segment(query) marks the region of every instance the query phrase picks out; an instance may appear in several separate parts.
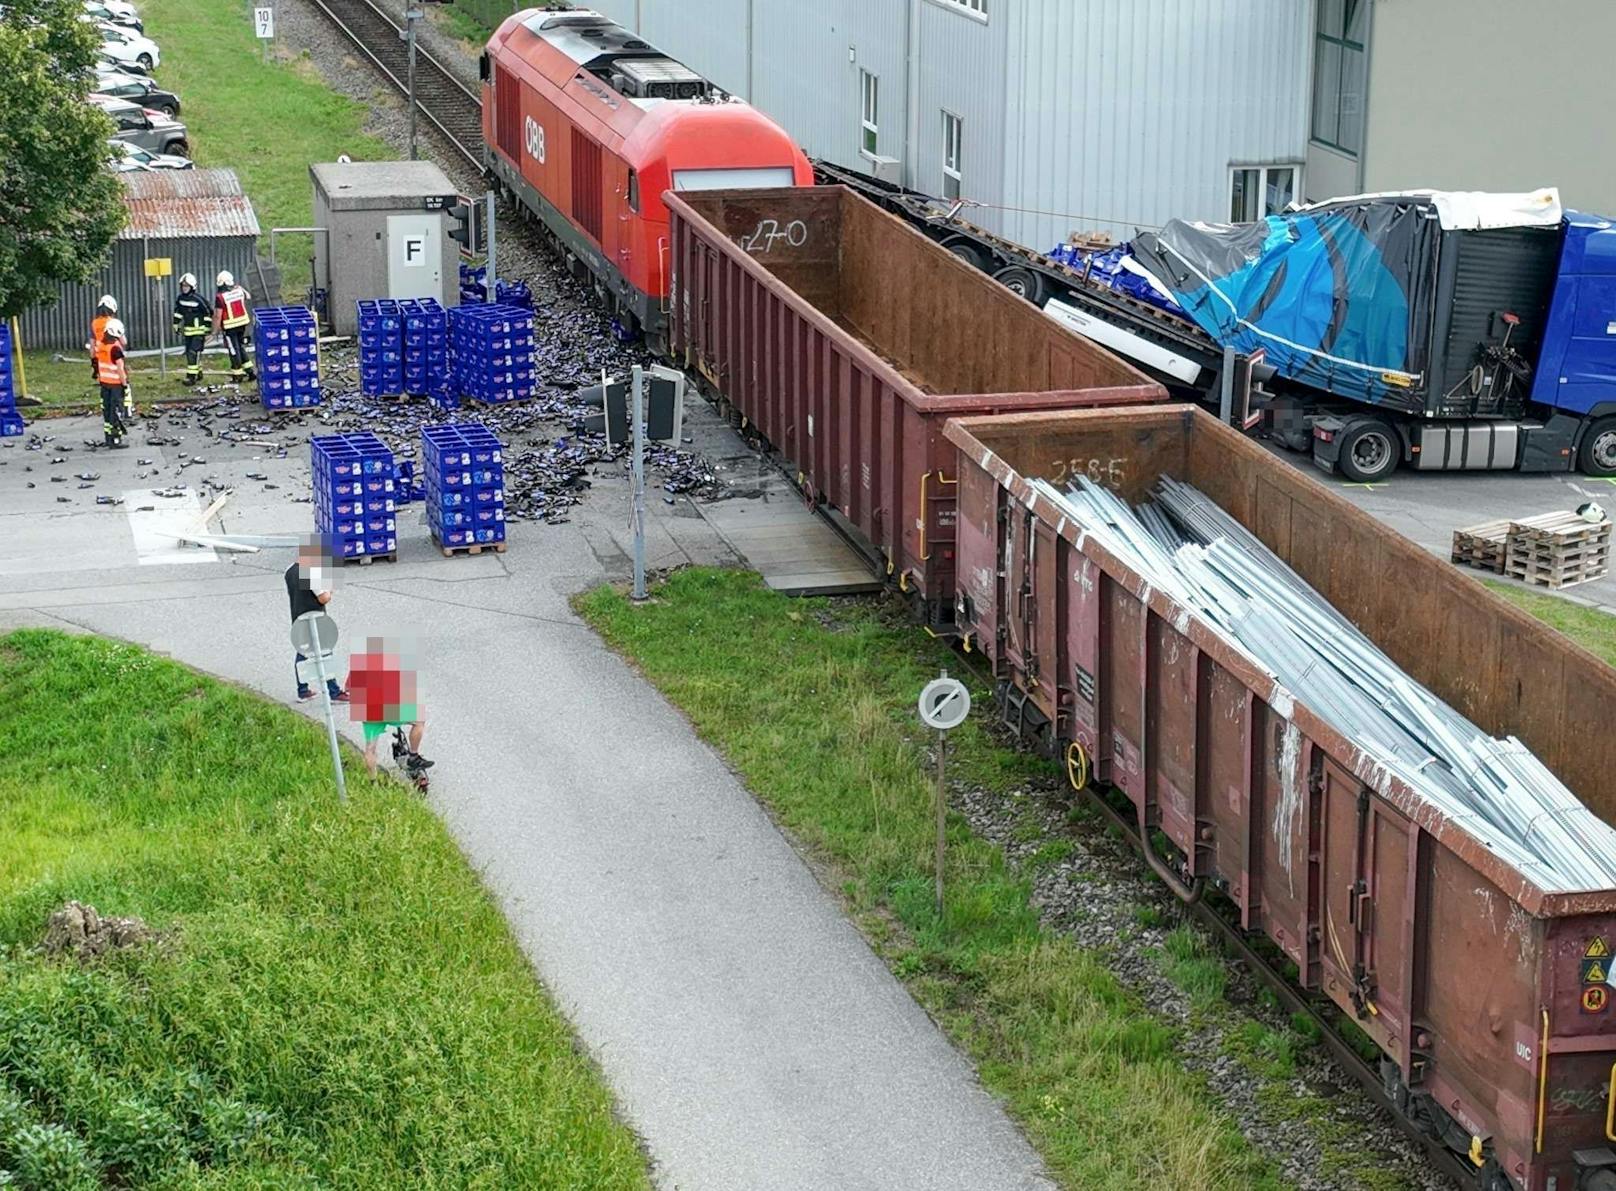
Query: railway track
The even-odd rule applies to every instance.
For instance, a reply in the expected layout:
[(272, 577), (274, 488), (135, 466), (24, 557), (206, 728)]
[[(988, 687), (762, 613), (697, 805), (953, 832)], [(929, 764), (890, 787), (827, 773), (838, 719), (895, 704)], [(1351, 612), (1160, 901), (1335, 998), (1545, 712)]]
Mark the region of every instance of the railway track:
[[(467, 162), (479, 172), (484, 168), (480, 98), (460, 82), (458, 78), (416, 42), (416, 97), (422, 116), (441, 133)], [(312, 1), (401, 94), (408, 95), (408, 53), (401, 26), (371, 0), (316, 0)]]

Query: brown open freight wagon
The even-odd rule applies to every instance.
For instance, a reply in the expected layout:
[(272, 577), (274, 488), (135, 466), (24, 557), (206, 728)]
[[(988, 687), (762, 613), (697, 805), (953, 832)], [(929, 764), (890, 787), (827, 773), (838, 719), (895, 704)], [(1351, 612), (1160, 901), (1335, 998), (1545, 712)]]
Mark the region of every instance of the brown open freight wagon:
[(1297, 964), (1300, 982), (1348, 1012), (1383, 1051), (1382, 1074), (1397, 1099), (1476, 1166), (1481, 1186), (1535, 1191), (1616, 1190), (1616, 987), (1616, 889), (1546, 893), (1392, 775), (1310, 709), (1308, 690), (1286, 691), (1218, 634), (1086, 535), (1028, 481), (1062, 483), (1081, 472), (1139, 503), (1163, 473), (1194, 484), (1261, 539), (1410, 674), (1494, 736), (1518, 736), (1607, 823), (1616, 812), (1616, 672), (1199, 409), (1177, 405), (955, 420), (945, 432), (959, 450), (958, 627), (994, 666), (1005, 716), (1050, 752), (1066, 757), (1075, 781), (1100, 780), (1125, 794), (1146, 837), (1159, 830), (1180, 856), (1176, 866), (1150, 857), (1182, 897), (1215, 887), (1228, 897), (1246, 928), (1264, 933)]
[(795, 469), (808, 496), (833, 508), (857, 531), (872, 552), (872, 563), (915, 597), (927, 626), (945, 628), (953, 609), (955, 473), (953, 448), (942, 437), (944, 421), (958, 415), (1165, 401), (1165, 390), (1107, 350), (1075, 334), (891, 215), (842, 187), (670, 193), (672, 274), (670, 332), (673, 355), (699, 374)]

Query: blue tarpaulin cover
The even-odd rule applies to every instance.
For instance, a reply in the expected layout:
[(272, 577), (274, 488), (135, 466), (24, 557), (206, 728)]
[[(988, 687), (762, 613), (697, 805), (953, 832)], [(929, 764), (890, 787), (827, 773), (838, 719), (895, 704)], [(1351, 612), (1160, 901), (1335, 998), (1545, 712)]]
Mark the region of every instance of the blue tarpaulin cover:
[(1273, 216), (1256, 223), (1219, 225), (1173, 221), (1157, 233), (1140, 233), (1130, 246), (1138, 261), (1171, 292), (1187, 315), (1220, 344), (1248, 354), (1260, 348), (1282, 376), (1362, 401), (1401, 406), (1419, 380), (1417, 296), (1427, 292), (1440, 224), (1430, 202), (1402, 196), (1346, 201), (1311, 210)]

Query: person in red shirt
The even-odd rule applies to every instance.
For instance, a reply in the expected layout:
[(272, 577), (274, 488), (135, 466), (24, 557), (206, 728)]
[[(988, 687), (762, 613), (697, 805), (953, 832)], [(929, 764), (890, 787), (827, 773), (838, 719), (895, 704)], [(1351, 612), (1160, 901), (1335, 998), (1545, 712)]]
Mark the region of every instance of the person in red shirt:
[(406, 664), (404, 651), (381, 638), (368, 638), (365, 652), (352, 655), (347, 686), (354, 720), (361, 723), (365, 742), (364, 753), (367, 769), (373, 776), (377, 768), (377, 743), (392, 728), (408, 728), (408, 751), (401, 760), (406, 775), (415, 780), (435, 763), (420, 756), (419, 751), (425, 728), (425, 719), (418, 701), (415, 671)]

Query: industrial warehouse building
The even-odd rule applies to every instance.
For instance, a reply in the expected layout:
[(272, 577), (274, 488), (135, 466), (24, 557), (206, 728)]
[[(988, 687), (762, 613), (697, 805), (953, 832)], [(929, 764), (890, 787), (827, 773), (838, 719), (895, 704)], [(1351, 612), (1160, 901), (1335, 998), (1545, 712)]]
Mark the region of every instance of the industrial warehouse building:
[(1401, 188), (1522, 190), (1557, 184), (1569, 205), (1616, 212), (1616, 156), (1603, 152), (1606, 70), (1594, 58), (1616, 39), (1616, 4), (1608, 0), (1545, 0), (1526, 15), (1516, 0), (815, 0), (592, 0), (594, 7), (780, 121), (814, 155), (927, 192), (967, 200), (966, 218), (1028, 245), (1046, 249), (1074, 231), (1105, 231), (1118, 238), (1169, 219), (1250, 220), (1305, 199)]
[[(22, 343), (29, 348), (82, 351), (97, 298), (106, 292), (117, 296), (133, 350), (171, 345), (170, 312), (180, 274), (194, 272), (204, 294), (211, 294), (217, 271), (228, 270), (252, 289), (259, 223), (235, 172), (228, 169), (194, 169), (123, 173), (128, 220), (111, 248), (106, 267), (88, 285), (60, 284), (55, 302), (26, 311), (20, 319)], [(168, 260), (172, 274), (157, 280), (146, 277), (146, 260)]]

